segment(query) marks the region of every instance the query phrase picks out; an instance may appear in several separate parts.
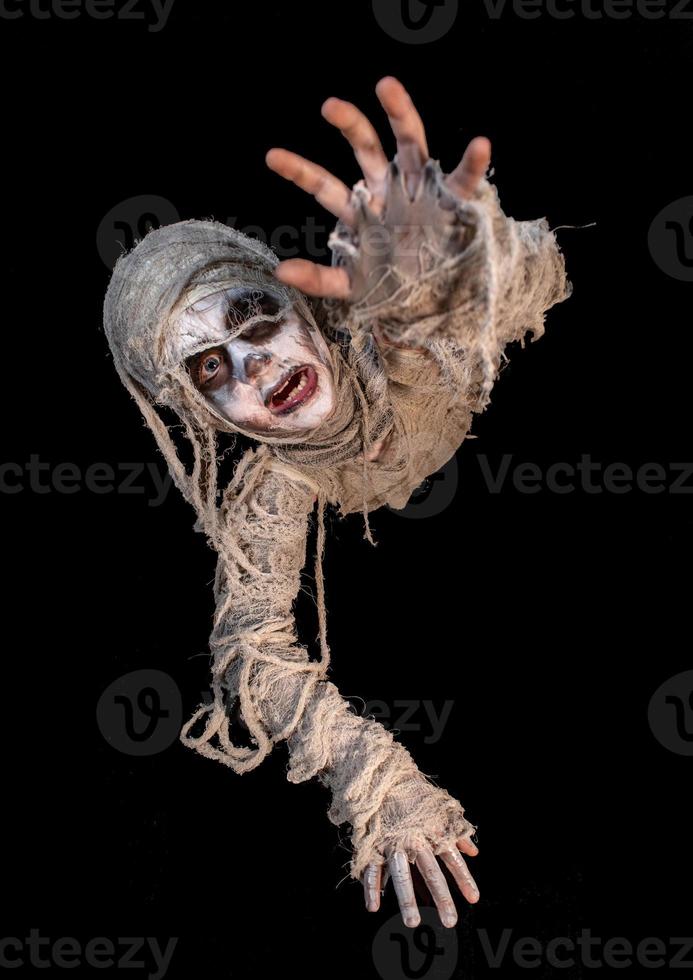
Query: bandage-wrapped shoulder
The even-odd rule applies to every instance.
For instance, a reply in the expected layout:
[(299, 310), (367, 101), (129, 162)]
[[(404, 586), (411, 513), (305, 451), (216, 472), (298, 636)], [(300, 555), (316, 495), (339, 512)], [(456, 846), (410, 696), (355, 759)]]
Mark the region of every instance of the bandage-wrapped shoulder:
[(522, 340), (529, 330), (535, 340), (543, 334), (545, 311), (570, 294), (563, 256), (546, 220), (516, 221), (502, 213), (496, 188), (484, 178), (472, 198), (464, 201), (451, 192), (437, 160), (427, 160), (413, 200), (409, 195), (396, 158), (389, 166), (384, 208), (378, 215), (369, 205), (371, 195), (362, 180), (352, 188), (352, 205), (357, 219), (352, 227), (339, 220), (330, 239), (334, 265), (348, 269), (352, 286), (349, 301), (328, 302), (328, 317), (332, 323), (341, 322), (352, 334), (378, 327), (382, 335), (406, 346), (424, 346), (431, 341), (448, 340), (479, 359), (483, 376), (482, 386), (487, 392), (494, 381), (504, 346), (514, 340)]

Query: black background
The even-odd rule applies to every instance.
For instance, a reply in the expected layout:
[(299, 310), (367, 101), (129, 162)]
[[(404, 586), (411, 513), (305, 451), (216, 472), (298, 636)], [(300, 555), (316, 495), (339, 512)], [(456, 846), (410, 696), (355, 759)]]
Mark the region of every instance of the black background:
[[(546, 336), (523, 351), (516, 345), (488, 408), (456, 456), (457, 489), (449, 506), (428, 516), (380, 511), (370, 517), (378, 548), (364, 542), (359, 518), (330, 519), (326, 568), (333, 679), (345, 696), (386, 702), (409, 701), (455, 704), (441, 738), (431, 745), (422, 708), (419, 728), (399, 735), (424, 770), (462, 801), (479, 830), (480, 856), (471, 863), (483, 897), (471, 910), (460, 897), (455, 976), (487, 975), (478, 929), (547, 941), (588, 929), (601, 938), (691, 935), (691, 759), (663, 748), (648, 726), (647, 705), (660, 683), (691, 666), (689, 627), (691, 496), (670, 493), (519, 492), (508, 479), (501, 493), (490, 493), (479, 460), (577, 464), (584, 453), (603, 465), (690, 461), (690, 284), (664, 274), (648, 250), (648, 228), (662, 207), (692, 192), (689, 112), (692, 20), (522, 19), (510, 11), (493, 21), (478, 0), (465, 1), (450, 32), (421, 46), (395, 40), (377, 24), (370, 4), (215, 4), (176, 0), (164, 29), (149, 32), (146, 20), (40, 19), (29, 15), (3, 22), (4, 140), (4, 459), (25, 468), (33, 454), (49, 466), (39, 493), (24, 473), (14, 494), (3, 488), (6, 598), (3, 700), (3, 936), (25, 937), (33, 927), (47, 937), (179, 937), (168, 976), (379, 976), (371, 947), (379, 930), (397, 931), (396, 903), (390, 887), (380, 914), (366, 914), (360, 888), (347, 875), (346, 831), (327, 822), (327, 793), (315, 784), (287, 784), (285, 746), (243, 778), (175, 743), (151, 757), (128, 756), (109, 745), (96, 724), (96, 702), (113, 679), (142, 668), (165, 670), (180, 689), (186, 718), (207, 687), (214, 559), (175, 490), (156, 508), (145, 493), (59, 492), (48, 483), (58, 464), (163, 464), (151, 436), (117, 378), (100, 324), (109, 271), (101, 256), (104, 215), (137, 195), (162, 195), (182, 218), (211, 217), (265, 230), (317, 222), (323, 247), (334, 220), (312, 200), (265, 168), (266, 149), (284, 145), (324, 165), (351, 184), (360, 176), (347, 142), (320, 117), (320, 103), (331, 94), (355, 101), (375, 121), (391, 157), (395, 147), (373, 89), (380, 76), (394, 73), (408, 87), (426, 123), (431, 153), (449, 171), (473, 135), (489, 135), (504, 211), (520, 219), (546, 215), (552, 225), (597, 225), (559, 233), (575, 295), (548, 315)], [(309, 601), (301, 601), (298, 620), (309, 637), (315, 625)], [(533, 976), (593, 972), (582, 965), (554, 972), (542, 961)], [(408, 974), (393, 951), (385, 980)]]

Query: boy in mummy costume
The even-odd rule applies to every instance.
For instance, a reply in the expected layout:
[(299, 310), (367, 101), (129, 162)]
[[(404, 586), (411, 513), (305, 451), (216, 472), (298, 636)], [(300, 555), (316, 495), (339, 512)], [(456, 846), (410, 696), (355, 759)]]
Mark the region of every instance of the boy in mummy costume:
[[(495, 188), (486, 180), (491, 148), (484, 138), (473, 139), (456, 169), (447, 175), (429, 155), (422, 121), (400, 82), (388, 76), (375, 89), (397, 139), (396, 157), (389, 163), (372, 125), (354, 105), (332, 97), (322, 107), (323, 116), (349, 139), (365, 177), (351, 189), (316, 164), (275, 148), (266, 157), (270, 168), (310, 193), (339, 219), (330, 240), (331, 268), (300, 260), (281, 261), (262, 243), (214, 221), (185, 221), (152, 231), (115, 266), (103, 309), (105, 329), (119, 375), (149, 424), (177, 485), (198, 513), (196, 525), (218, 554), (215, 588), (216, 610), (211, 638), (213, 699), (199, 708), (180, 734), (184, 744), (242, 774), (258, 766), (279, 741), (289, 748), (288, 780), (296, 783), (316, 778), (331, 791), (330, 821), (350, 825), (351, 877), (363, 883), (366, 907), (376, 912), (388, 877), (392, 879), (406, 926), (420, 923), (409, 865), (418, 866), (445, 926), (453, 927), (458, 916), (442, 864), (470, 904), (479, 900), (478, 890), (463, 857), (479, 853), (461, 804), (419, 771), (409, 752), (379, 723), (357, 715), (330, 680), (323, 579), (324, 507), (363, 515), (369, 541), (368, 513), (384, 505), (403, 509), (415, 489), (450, 459), (469, 432), (474, 414), (485, 410), (509, 343), (542, 336), (545, 312), (571, 292), (559, 247), (545, 220), (517, 222), (502, 213)], [(321, 658), (313, 661), (297, 637), (293, 608), (306, 558), (307, 532), (317, 520), (316, 578)], [(220, 453), (239, 433), (253, 440), (224, 487), (217, 479)], [(192, 448), (192, 462), (184, 465), (160, 408), (173, 409)], [(230, 738), (235, 716), (247, 731), (246, 745)]]

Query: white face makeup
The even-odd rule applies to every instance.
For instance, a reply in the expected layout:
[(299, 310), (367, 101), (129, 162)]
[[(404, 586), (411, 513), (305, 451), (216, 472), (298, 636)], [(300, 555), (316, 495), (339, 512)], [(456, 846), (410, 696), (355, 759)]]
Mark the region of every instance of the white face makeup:
[(187, 308), (176, 321), (176, 339), (182, 351), (196, 349), (184, 359), (194, 384), (219, 414), (240, 428), (261, 434), (305, 431), (317, 427), (335, 408), (335, 392), (328, 348), (320, 332), (270, 290), (251, 286), (229, 289), (209, 296)]

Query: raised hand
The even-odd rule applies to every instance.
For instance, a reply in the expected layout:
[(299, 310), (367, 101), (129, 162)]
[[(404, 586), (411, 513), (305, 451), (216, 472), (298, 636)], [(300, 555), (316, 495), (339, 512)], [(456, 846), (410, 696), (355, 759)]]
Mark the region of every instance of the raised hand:
[[(376, 85), (376, 94), (387, 115), (397, 143), (397, 159), (408, 194), (413, 199), (422, 178), (429, 153), (423, 122), (404, 86), (395, 78), (386, 75)], [(388, 173), (390, 165), (376, 131), (366, 116), (352, 103), (331, 97), (322, 106), (322, 117), (341, 131), (352, 147), (363, 174), (365, 185), (370, 194), (369, 209), (380, 215), (385, 205)], [(342, 181), (320, 166), (286, 149), (274, 148), (267, 153), (266, 162), (272, 170), (314, 196), (317, 201), (349, 227), (355, 224), (351, 189)], [(348, 300), (352, 294), (352, 278), (346, 268), (323, 266), (308, 260), (291, 259), (278, 263), (275, 271), (277, 278), (309, 295)], [(445, 177), (445, 185), (454, 196), (463, 201), (474, 194), (490, 163), (491, 145), (486, 137), (478, 137), (470, 142), (457, 167)]]

